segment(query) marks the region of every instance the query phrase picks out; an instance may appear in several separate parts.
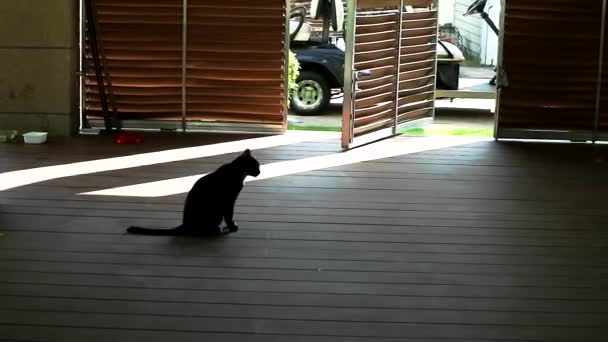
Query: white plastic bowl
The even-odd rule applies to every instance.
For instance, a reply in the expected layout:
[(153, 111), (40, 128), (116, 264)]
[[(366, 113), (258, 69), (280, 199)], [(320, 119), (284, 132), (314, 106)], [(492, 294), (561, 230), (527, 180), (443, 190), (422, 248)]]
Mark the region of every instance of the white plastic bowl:
[(25, 144), (41, 144), (46, 142), (48, 133), (46, 132), (29, 132), (23, 134)]

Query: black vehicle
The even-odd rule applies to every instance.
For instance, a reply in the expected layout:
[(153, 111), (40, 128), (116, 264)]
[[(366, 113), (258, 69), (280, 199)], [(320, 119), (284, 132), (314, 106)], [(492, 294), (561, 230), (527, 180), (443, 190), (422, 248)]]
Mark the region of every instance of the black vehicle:
[(344, 84), (343, 80), (345, 53), (333, 44), (314, 45), (304, 44), (300, 46), (296, 44), (290, 48), (296, 55), (300, 65), (300, 73), (297, 81), (298, 89), (292, 93), (291, 104), (291, 109), (298, 114), (303, 115), (317, 115), (323, 112), (327, 107), (331, 99), (332, 89), (342, 89)]
[[(336, 18), (336, 10), (331, 10), (328, 6), (343, 6), (341, 1), (331, 0), (330, 2), (322, 1), (314, 1), (311, 7), (318, 14), (311, 14), (316, 17), (323, 17), (325, 22), (323, 36), (318, 40), (311, 39), (311, 28), (306, 22), (306, 7), (297, 7), (292, 9), (290, 17), (292, 21), (290, 48), (296, 55), (300, 66), (300, 73), (297, 80), (298, 88), (291, 95), (291, 109), (296, 113), (302, 115), (317, 115), (323, 113), (329, 104), (333, 92), (341, 92), (344, 84), (344, 67), (345, 53), (334, 44), (330, 43), (328, 35), (330, 17), (335, 31), (343, 25), (343, 13), (338, 13), (341, 18)], [(323, 15), (322, 10), (331, 14)], [(324, 4), (328, 8), (319, 8)]]

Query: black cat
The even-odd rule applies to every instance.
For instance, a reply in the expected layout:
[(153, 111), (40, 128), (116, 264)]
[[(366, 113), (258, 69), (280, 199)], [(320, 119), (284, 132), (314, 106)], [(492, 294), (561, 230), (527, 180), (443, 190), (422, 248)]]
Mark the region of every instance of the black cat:
[[(182, 225), (172, 229), (155, 229), (136, 227), (129, 227), (126, 232), (134, 234), (157, 235), (201, 235), (205, 236), (223, 234), (237, 231), (238, 227), (233, 218), (233, 211), (236, 200), (243, 187), (244, 180), (248, 175), (256, 177), (260, 174), (259, 163), (251, 154), (248, 148), (233, 161), (223, 165), (215, 171), (200, 178), (194, 185), (188, 194), (185, 202)], [(219, 228), (223, 219), (226, 224), (226, 229)]]

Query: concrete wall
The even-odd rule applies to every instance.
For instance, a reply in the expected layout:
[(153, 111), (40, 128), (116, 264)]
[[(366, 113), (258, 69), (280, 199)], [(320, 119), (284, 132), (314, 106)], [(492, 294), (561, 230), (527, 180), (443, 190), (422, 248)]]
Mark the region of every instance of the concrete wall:
[(78, 26), (78, 0), (23, 0), (9, 1), (0, 1), (0, 73), (0, 129), (16, 129), (20, 131), (37, 130), (48, 131), (50, 135), (70, 135), (78, 126)]

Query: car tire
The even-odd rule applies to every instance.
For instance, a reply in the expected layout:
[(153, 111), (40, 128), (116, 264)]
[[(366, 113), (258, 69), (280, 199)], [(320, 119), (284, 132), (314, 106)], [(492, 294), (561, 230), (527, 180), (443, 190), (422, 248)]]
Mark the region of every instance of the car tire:
[(315, 71), (302, 71), (296, 81), (298, 88), (291, 92), (291, 103), (290, 107), (296, 115), (318, 115), (323, 114), (326, 110), (331, 98), (331, 89), (327, 80), (323, 75)]

